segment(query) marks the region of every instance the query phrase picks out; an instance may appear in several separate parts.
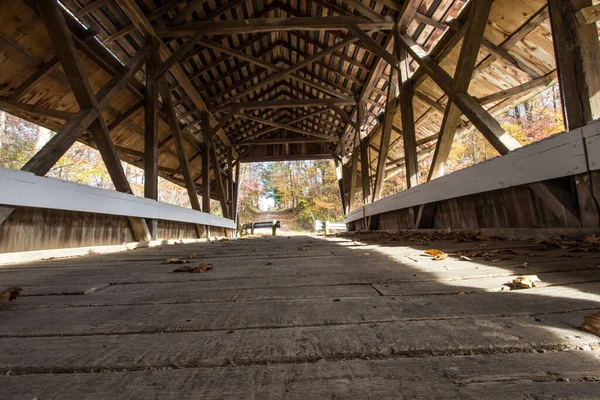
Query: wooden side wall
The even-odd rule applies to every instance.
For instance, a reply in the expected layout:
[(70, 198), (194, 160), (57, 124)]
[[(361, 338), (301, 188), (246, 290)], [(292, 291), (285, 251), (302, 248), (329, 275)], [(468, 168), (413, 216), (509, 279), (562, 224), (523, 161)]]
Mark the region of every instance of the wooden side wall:
[[(118, 245), (125, 243), (135, 242), (127, 217), (92, 213), (25, 207), (17, 207), (4, 223), (0, 224), (0, 253), (6, 253), (80, 247)], [(198, 238), (196, 228), (194, 224), (172, 221), (158, 220), (158, 230), (160, 239), (169, 239), (173, 240)], [(211, 227), (211, 236), (229, 236), (229, 229), (217, 227)]]
[[(454, 229), (503, 228), (573, 228), (578, 226), (569, 226), (563, 220), (556, 217), (538, 198), (526, 184), (509, 188), (480, 193), (431, 203), (434, 208), (434, 215), (430, 225), (425, 228), (443, 229), (450, 227)], [(410, 229), (414, 227), (414, 209), (407, 208), (380, 214), (371, 218), (376, 218), (374, 229), (381, 230)], [(576, 205), (583, 193), (578, 192), (577, 185), (590, 179), (586, 173), (569, 177), (545, 181), (550, 185), (561, 190), (564, 196)], [(590, 174), (592, 183), (591, 192), (595, 198), (595, 202), (600, 202), (600, 171), (592, 171)], [(348, 224), (349, 230), (367, 230), (366, 221), (362, 219)], [(594, 224), (584, 224), (588, 227), (599, 227), (598, 221)]]

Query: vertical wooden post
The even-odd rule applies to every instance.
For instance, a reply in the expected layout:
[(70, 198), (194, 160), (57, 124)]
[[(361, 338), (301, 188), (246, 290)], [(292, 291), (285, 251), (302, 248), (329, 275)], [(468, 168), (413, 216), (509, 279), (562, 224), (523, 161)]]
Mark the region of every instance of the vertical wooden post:
[[(158, 41), (153, 37), (148, 37), (147, 42), (151, 49), (151, 53), (146, 65), (146, 78), (144, 108), (144, 178), (144, 197), (149, 199), (158, 200), (158, 145), (159, 141), (158, 132), (158, 88), (156, 78), (157, 71), (160, 67), (160, 58), (158, 50)], [(152, 239), (157, 239), (157, 220), (147, 220)]]
[(418, 185), (418, 163), (416, 143), (416, 135), (413, 105), (413, 99), (414, 93), (410, 76), (408, 53), (405, 48), (401, 45), (399, 40), (395, 40), (395, 51), (400, 63), (400, 75), (399, 79), (400, 83), (400, 107), (402, 120), (403, 143), (405, 158), (406, 177), (407, 189)]
[[(202, 212), (210, 214), (210, 140), (211, 130), (208, 113), (203, 111), (201, 114), (201, 129), (203, 137), (202, 150)], [(205, 235), (208, 240), (210, 237), (210, 227), (205, 224)]]
[(236, 222), (236, 226), (237, 226), (238, 216), (238, 199), (239, 195), (240, 173), (241, 164), (238, 162), (235, 168), (235, 182), (233, 186), (232, 209), (232, 218)]
[(349, 198), (348, 203), (349, 211), (351, 211), (355, 208), (356, 198), (356, 183), (358, 166), (359, 146), (358, 148), (359, 137), (358, 132), (355, 137), (354, 145), (354, 149), (352, 154), (351, 163), (351, 171), (349, 175), (350, 180), (349, 187)]
[(386, 104), (384, 112), (384, 122), (381, 131), (381, 137), (378, 160), (373, 193), (373, 202), (381, 198), (383, 193), (383, 186), (385, 178), (385, 170), (390, 141), (396, 102), (399, 92), (399, 78), (396, 69), (390, 66), (390, 79), (388, 86)]
[(363, 137), (362, 130), (361, 130), (363, 114), (361, 105), (360, 101), (357, 105), (356, 120), (356, 124), (355, 128), (357, 131), (360, 141), (361, 174), (362, 181), (362, 185), (363, 201), (365, 205), (369, 204), (370, 196), (370, 166), (368, 152), (368, 141), (366, 137)]
[[(584, 8), (592, 6), (592, 0), (548, 0), (549, 10), (564, 118), (566, 130), (572, 130), (586, 126), (600, 117), (600, 44), (596, 23), (581, 25), (577, 22), (576, 13)], [(576, 178), (580, 218), (582, 226), (597, 227), (600, 222), (600, 208), (596, 199), (595, 188), (593, 184), (595, 177), (592, 173), (588, 172)]]
[(272, 235), (275, 236), (276, 236), (277, 225), (277, 221), (275, 220), (273, 220), (272, 223)]
[(583, 8), (592, 6), (592, 0), (548, 0), (553, 39), (565, 122), (567, 130), (573, 130), (587, 125), (596, 119), (600, 118), (600, 44), (596, 24), (589, 24), (581, 26), (576, 19), (576, 13)]
[(227, 166), (228, 164), (227, 181), (228, 184), (227, 189), (227, 201), (230, 206), (230, 210), (229, 217), (233, 219), (234, 215), (233, 207), (234, 209), (233, 198), (234, 187), (233, 168), (233, 149), (230, 145), (227, 148)]
[(348, 212), (347, 206), (347, 202), (345, 190), (345, 171), (343, 166), (336, 158), (335, 162), (336, 170), (336, 175), (338, 182), (340, 197), (342, 207), (343, 215), (346, 215)]
[(210, 133), (210, 126), (207, 112), (201, 112), (201, 122), (203, 139), (202, 148), (202, 211), (206, 213), (210, 213), (210, 140), (211, 142)]

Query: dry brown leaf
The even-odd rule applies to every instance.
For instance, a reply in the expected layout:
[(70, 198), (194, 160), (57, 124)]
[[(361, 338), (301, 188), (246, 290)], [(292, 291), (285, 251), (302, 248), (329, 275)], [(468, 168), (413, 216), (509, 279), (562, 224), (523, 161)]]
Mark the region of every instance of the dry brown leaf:
[(479, 246), (477, 247), (488, 247), (488, 244), (486, 243), (482, 243), (477, 245)]
[(490, 241), (491, 239), (491, 237), (486, 235), (480, 234), (475, 237), (475, 238), (480, 241)]
[(179, 258), (170, 258), (165, 260), (165, 262), (168, 264), (180, 264), (191, 263), (191, 260)]
[(524, 289), (536, 287), (536, 282), (541, 282), (541, 280), (535, 275), (524, 275), (526, 276), (521, 276), (516, 278), (511, 282), (511, 286), (514, 288)]
[(435, 257), (433, 259), (438, 261), (440, 260), (444, 260), (448, 258), (448, 254), (447, 254), (442, 251), (435, 249), (430, 249), (426, 251), (425, 250), (425, 254), (431, 255)]
[(190, 273), (202, 273), (207, 272), (213, 269), (214, 269), (213, 265), (205, 263), (203, 263), (198, 266), (186, 266), (177, 268), (171, 272), (175, 273), (179, 273), (181, 272)]
[(18, 287), (11, 287), (1, 292), (0, 293), (0, 303), (8, 303), (12, 301), (18, 297), (22, 290), (22, 288)]
[(307, 246), (300, 246), (297, 248), (301, 251), (308, 251), (309, 249), (309, 247)]
[(465, 295), (465, 292), (461, 290), (459, 290), (457, 294), (461, 295)]
[(600, 244), (600, 237), (597, 237), (594, 233), (594, 235), (586, 237), (583, 240), (583, 242), (593, 244)]
[(586, 315), (584, 318), (583, 325), (582, 323), (581, 328), (587, 331), (596, 335), (600, 336), (600, 313), (593, 313)]

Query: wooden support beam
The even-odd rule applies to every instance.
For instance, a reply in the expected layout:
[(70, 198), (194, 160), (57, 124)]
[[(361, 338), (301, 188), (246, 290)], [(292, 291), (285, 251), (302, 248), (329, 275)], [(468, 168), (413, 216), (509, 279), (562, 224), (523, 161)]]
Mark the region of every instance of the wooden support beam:
[[(152, 36), (159, 38), (151, 23), (151, 16), (146, 16), (134, 0), (116, 0), (120, 8), (131, 21), (136, 28), (146, 37)], [(170, 72), (194, 105), (200, 111), (207, 111), (206, 105), (183, 69), (176, 64), (171, 68)], [(159, 39), (159, 51), (162, 58), (167, 59), (171, 56), (171, 52), (163, 41)], [(216, 132), (222, 143), (226, 146), (231, 146), (231, 143), (225, 132), (222, 129)], [(214, 126), (217, 122), (213, 115), (209, 112), (209, 125)], [(191, 36), (195, 35), (198, 32), (194, 32)], [(168, 7), (172, 7), (170, 2)], [(234, 155), (236, 154), (234, 149)]]
[[(144, 197), (149, 199), (158, 200), (158, 151), (159, 143), (158, 120), (158, 102), (159, 90), (157, 82), (157, 76), (160, 66), (160, 57), (158, 53), (158, 43), (156, 39), (152, 37), (147, 37), (147, 45), (151, 50), (151, 54), (146, 67), (146, 76), (144, 112)], [(153, 239), (157, 239), (157, 220), (152, 220), (149, 227)]]
[(401, 12), (401, 16), (398, 22), (398, 32), (402, 34), (406, 33), (407, 28), (415, 16), (423, 0), (405, 0), (402, 11)]
[[(279, 71), (273, 74), (244, 90), (230, 97), (219, 105), (221, 106), (229, 104), (236, 101), (273, 82), (275, 82), (284, 78), (322, 58), (348, 45), (357, 41), (358, 39), (354, 37), (348, 37), (330, 46), (304, 59), (297, 64)], [(351, 99), (334, 91), (333, 93), (338, 95), (336, 97), (351, 101)]]
[(230, 205), (230, 218), (234, 219), (234, 214), (233, 207), (234, 207), (233, 200), (234, 187), (233, 164), (234, 160), (233, 157), (232, 148), (228, 148), (227, 153), (227, 184), (228, 182), (227, 191), (227, 200)]
[(335, 17), (301, 17), (279, 18), (260, 18), (230, 21), (215, 21), (193, 22), (183, 24), (175, 26), (158, 29), (157, 33), (162, 36), (174, 37), (175, 36), (191, 36), (200, 31), (206, 30), (213, 35), (243, 34), (278, 31), (313, 31), (336, 30), (344, 30), (349, 24), (356, 25), (364, 30), (388, 30), (393, 28), (393, 23), (386, 20), (382, 22), (374, 22), (364, 17), (346, 16), (339, 16)]
[[(132, 193), (131, 189), (122, 167), (105, 121), (102, 116), (98, 101), (92, 90), (77, 53), (73, 37), (67, 26), (61, 6), (57, 2), (51, 1), (37, 0), (36, 3), (56, 52), (58, 58), (70, 84), (71, 88), (78, 103), (82, 109), (92, 109), (97, 115), (89, 128), (116, 190), (125, 193)], [(138, 240), (150, 240), (149, 230), (144, 221), (137, 218), (129, 218), (135, 235)], [(108, 104), (110, 96), (114, 94), (117, 89), (121, 87), (121, 83), (111, 80), (102, 94), (102, 101)], [(131, 76), (125, 73), (122, 79), (126, 79)]]
[[(201, 115), (202, 133), (203, 137), (202, 154), (202, 211), (206, 213), (210, 214), (210, 148), (211, 130), (208, 113), (202, 111)], [(215, 175), (217, 175), (219, 170), (214, 170)]]
[(334, 142), (336, 138), (332, 137), (327, 139), (317, 138), (282, 138), (264, 139), (248, 140), (234, 143), (237, 146), (263, 145), (289, 144), (308, 143), (321, 143)]
[(322, 99), (301, 99), (297, 100), (285, 100), (263, 101), (251, 101), (238, 103), (238, 102), (225, 105), (220, 105), (211, 109), (214, 111), (220, 111), (237, 109), (241, 110), (262, 109), (294, 108), (320, 107), (321, 106), (339, 106), (354, 105), (356, 101), (352, 100)]
[(416, 131), (413, 104), (414, 93), (410, 77), (410, 73), (408, 53), (400, 44), (398, 40), (395, 40), (396, 50), (400, 60), (399, 86), (400, 84), (400, 108), (402, 119), (403, 143), (405, 159), (406, 177), (407, 189), (418, 185), (418, 167), (417, 146)]
[(68, 120), (66, 124), (51, 138), (49, 142), (36, 153), (24, 166), (22, 170), (34, 173), (39, 176), (45, 176), (64, 154), (90, 126), (94, 122), (98, 116), (98, 112), (92, 108), (81, 110)]
[(432, 26), (437, 29), (440, 30), (445, 31), (448, 27), (447, 25), (441, 22), (435, 20), (425, 15), (418, 12), (417, 11), (414, 15), (414, 19), (422, 23)]
[(97, 10), (102, 7), (112, 2), (112, 0), (95, 0), (85, 6), (84, 6), (77, 11), (74, 12), (74, 14), (77, 18), (81, 18), (92, 12)]
[(600, 77), (598, 70), (600, 63), (600, 45), (596, 24), (579, 25), (576, 16), (577, 11), (592, 5), (592, 0), (548, 0), (557, 67), (564, 114), (567, 130), (573, 130), (585, 126), (600, 117)]
[[(158, 79), (166, 73), (174, 64), (178, 62), (206, 35), (207, 32), (201, 31), (188, 40), (178, 48), (175, 52), (170, 55), (168, 59), (164, 61), (157, 72), (157, 76), (156, 79)], [(156, 50), (158, 51), (158, 47)]]
[(355, 129), (358, 135), (360, 142), (361, 173), (362, 181), (362, 185), (363, 203), (366, 205), (370, 203), (371, 190), (370, 187), (370, 173), (369, 154), (368, 150), (369, 144), (369, 140), (365, 134), (364, 136), (362, 130), (363, 116), (364, 114), (362, 109), (363, 105), (357, 102), (357, 111), (356, 116)]
[(188, 158), (186, 154), (178, 118), (177, 118), (171, 95), (165, 78), (163, 77), (157, 81), (159, 91), (161, 96), (167, 117), (167, 118), (174, 141), (182, 175), (183, 175), (191, 206), (193, 210), (201, 211), (198, 195), (190, 168)]
[(483, 105), (503, 100), (512, 97), (517, 96), (528, 91), (542, 87), (552, 87), (557, 80), (557, 72), (552, 72), (548, 74), (525, 83), (484, 97), (479, 98), (478, 101)]
[(451, 100), (484, 136), (500, 154), (505, 154), (521, 146), (514, 138), (507, 134), (495, 118), (494, 118), (471, 96), (467, 93), (454, 91), (454, 80), (439, 65), (436, 61), (432, 58), (416, 43), (409, 37), (405, 35), (398, 35), (399, 41), (406, 48), (408, 52), (419, 64), (422, 68), (446, 94), (450, 96)]
[(356, 194), (358, 169), (359, 149), (359, 135), (356, 131), (355, 138), (355, 142), (354, 149), (352, 153), (351, 162), (351, 171), (349, 175), (350, 182), (349, 185), (349, 198), (348, 202), (349, 212), (355, 209), (356, 203)]
[(257, 122), (262, 124), (276, 127), (282, 129), (312, 136), (317, 138), (330, 140), (336, 140), (337, 138), (327, 135), (305, 129), (300, 129), (289, 125), (283, 124), (244, 114), (236, 113), (235, 116), (241, 118)]
[[(475, 0), (471, 6), (467, 29), (459, 57), (453, 82), (452, 92), (447, 95), (452, 99), (455, 93), (467, 93), (469, 89), (487, 24), (492, 5), (493, 0)], [(444, 174), (446, 164), (460, 119), (461, 115), (461, 110), (450, 100), (446, 107), (439, 138), (437, 144), (428, 178), (428, 180), (436, 179)]]
[(383, 22), (384, 18), (378, 13), (370, 7), (365, 4), (360, 0), (343, 0), (343, 2), (350, 6), (369, 19), (374, 22)]
[(384, 119), (384, 122), (382, 128), (379, 150), (378, 162), (376, 172), (373, 193), (373, 201), (379, 200), (383, 194), (383, 185), (385, 178), (385, 171), (386, 161), (390, 143), (393, 122), (396, 106), (396, 102), (399, 92), (399, 77), (395, 70), (390, 70), (390, 80), (388, 85)]
[(399, 70), (399, 63), (398, 59), (385, 48), (376, 41), (368, 34), (355, 25), (350, 25), (349, 28), (353, 35), (359, 38), (362, 43), (365, 44), (367, 49), (383, 59), (394, 69)]
[(40, 117), (44, 117), (62, 120), (69, 120), (73, 115), (72, 113), (44, 107), (33, 104), (28, 104), (7, 98), (0, 97), (0, 109), (11, 114), (15, 114), (24, 113)]
[(210, 138), (208, 143), (206, 143), (210, 149), (210, 159), (212, 166), (213, 173), (215, 178), (215, 184), (218, 194), (222, 210), (223, 217), (230, 218), (229, 207), (227, 200), (227, 190), (225, 185), (223, 181), (223, 176), (221, 173), (221, 168), (219, 164), (219, 160), (216, 151), (212, 138), (212, 132), (209, 132), (208, 137)]
[(592, 24), (600, 20), (600, 4), (594, 4), (596, 5), (586, 6), (578, 11), (577, 11), (575, 15), (578, 22), (581, 26), (583, 26), (588, 24)]

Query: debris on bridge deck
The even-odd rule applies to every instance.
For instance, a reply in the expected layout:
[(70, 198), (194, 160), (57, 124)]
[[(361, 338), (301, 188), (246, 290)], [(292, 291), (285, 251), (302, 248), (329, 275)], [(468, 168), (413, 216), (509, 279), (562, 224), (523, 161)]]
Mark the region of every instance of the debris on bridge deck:
[[(0, 392), (3, 399), (95, 399), (99, 398), (222, 399), (422, 398), (433, 399), (597, 398), (600, 391), (600, 337), (580, 328), (586, 316), (600, 311), (600, 267), (597, 243), (567, 240), (539, 241), (499, 240), (485, 235), (439, 234), (398, 235), (356, 233), (334, 237), (313, 236), (267, 237), (141, 249), (127, 252), (5, 266), (0, 271), (0, 283), (23, 288), (19, 297), (1, 306), (0, 343)], [(186, 260), (185, 266), (211, 265), (215, 268), (196, 274), (173, 274), (172, 259)], [(516, 278), (537, 275), (534, 288), (516, 290), (511, 284)], [(437, 261), (425, 251), (433, 248), (449, 256)]]

